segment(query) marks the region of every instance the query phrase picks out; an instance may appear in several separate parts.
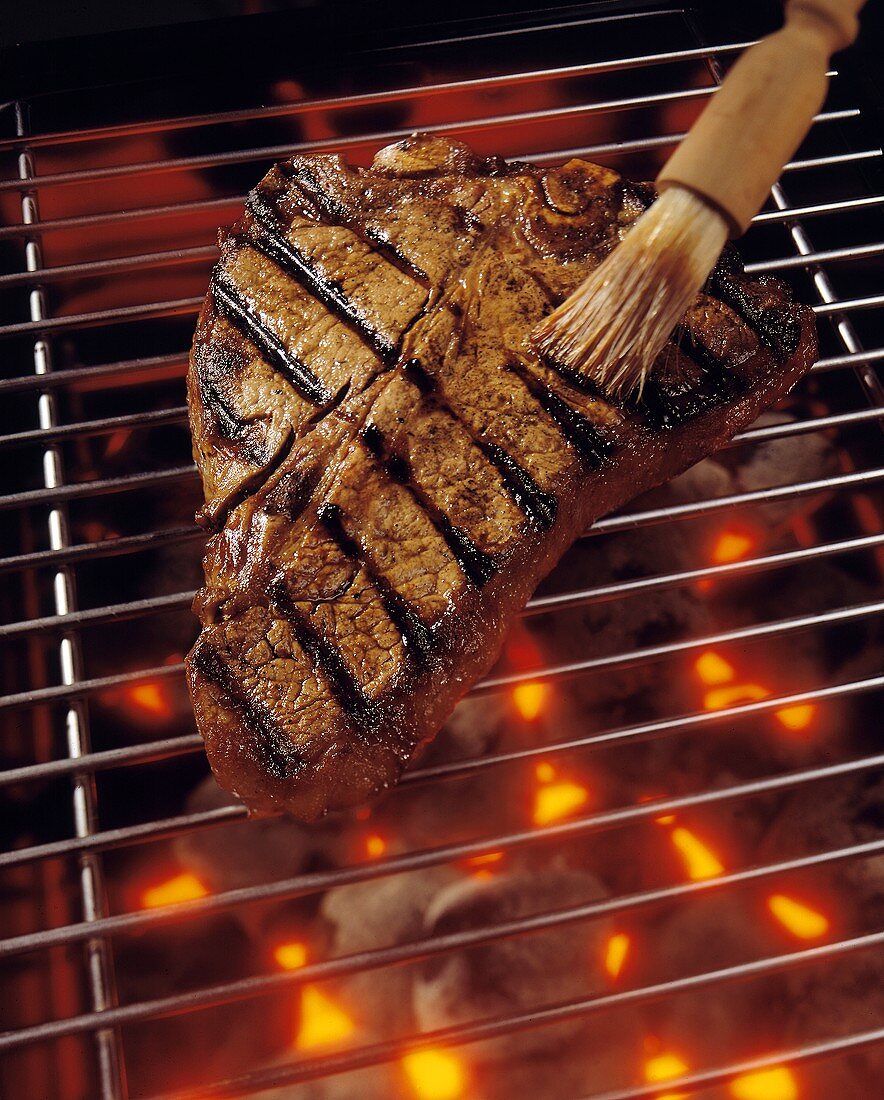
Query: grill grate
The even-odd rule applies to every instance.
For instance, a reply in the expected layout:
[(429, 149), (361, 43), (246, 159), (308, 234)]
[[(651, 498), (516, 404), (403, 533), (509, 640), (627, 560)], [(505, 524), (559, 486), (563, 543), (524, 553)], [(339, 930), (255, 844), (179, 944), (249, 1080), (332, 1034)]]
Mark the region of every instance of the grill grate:
[[(383, 64), (353, 94), (298, 93), (296, 101), (121, 121), (111, 108), (101, 125), (53, 124), (54, 99), (9, 104), (7, 136), (0, 138), (0, 257), (0, 333), (11, 369), (0, 385), (10, 413), (0, 444), (9, 459), (0, 505), (12, 518), (3, 537), (0, 571), (15, 578), (0, 644), (11, 656), (0, 702), (13, 747), (0, 784), (26, 825), (0, 855), (0, 875), (53, 867), (77, 890), (77, 904), (37, 901), (21, 923), (4, 925), (0, 959), (74, 975), (81, 992), (64, 1006), (50, 999), (0, 1035), (0, 1051), (60, 1050), (59, 1040), (80, 1036), (94, 1043), (90, 1084), (77, 1094), (52, 1080), (58, 1095), (127, 1096), (127, 1027), (263, 999), (311, 983), (404, 964), (604, 917), (632, 915), (706, 895), (884, 855), (884, 839), (832, 845), (686, 882), (625, 891), (609, 898), (311, 962), (295, 972), (202, 973), (195, 987), (119, 1000), (114, 978), (125, 936), (172, 936), (221, 915), (267, 910), (338, 887), (504, 853), (535, 852), (552, 866), (552, 851), (576, 840), (763, 798), (880, 770), (884, 759), (868, 742), (821, 744), (798, 761), (769, 756), (766, 773), (643, 802), (626, 802), (539, 828), (498, 828), (464, 841), (440, 836), (435, 843), (372, 860), (286, 875), (163, 908), (138, 908), (122, 879), (169, 860), (173, 839), (226, 827), (255, 830), (238, 804), (187, 810), (184, 798), (200, 778), (201, 742), (185, 717), (174, 735), (151, 737), (112, 708), (123, 692), (144, 684), (182, 690), (181, 654), (193, 636), (189, 608), (202, 535), (189, 520), (199, 488), (188, 454), (181, 386), (191, 325), (212, 258), (211, 227), (231, 217), (240, 201), (237, 165), (257, 177), (268, 163), (301, 149), (343, 151), (358, 160), (415, 128), (376, 121), (407, 107), (421, 127), (540, 164), (584, 155), (649, 177), (721, 79), (723, 65), (755, 37), (755, 27), (708, 28), (704, 15), (674, 7), (624, 12), (566, 9), (557, 22), (539, 13), (376, 51)], [(884, 249), (874, 217), (884, 198), (874, 183), (884, 155), (863, 130), (867, 108), (849, 77), (849, 60), (834, 74), (833, 95), (746, 241), (749, 272), (793, 274), (820, 320), (822, 357), (794, 399), (798, 419), (776, 420), (741, 433), (729, 454), (819, 434), (834, 441), (839, 468), (759, 488), (642, 502), (586, 532), (592, 542), (746, 513), (775, 526), (770, 509), (798, 501), (829, 502), (838, 519), (859, 514), (865, 523), (831, 525), (796, 546), (584, 586), (545, 589), (528, 604), (522, 623), (603, 604), (847, 560), (873, 572), (884, 543), (871, 495), (884, 475), (874, 456), (884, 394), (876, 369), (884, 348), (871, 347), (884, 296), (866, 284)], [(465, 1044), (789, 971), (884, 946), (884, 931), (842, 931), (829, 942), (587, 998), (291, 1060), (253, 1059), (187, 1095), (236, 1096), (391, 1062), (417, 1046)], [(860, 705), (884, 688), (884, 677), (855, 666), (841, 677), (709, 709), (658, 712), (576, 735), (415, 767), (401, 788), (425, 790), (522, 765), (730, 729), (795, 706)], [(884, 601), (837, 596), (841, 603), (794, 614), (760, 606), (753, 621), (701, 630), (528, 669), (503, 667), (477, 686), (475, 696), (501, 694), (524, 682), (565, 683), (600, 672), (628, 674), (659, 661), (679, 673), (679, 658), (867, 626), (884, 610)], [(665, 1083), (681, 1093), (725, 1084), (766, 1066), (795, 1065), (865, 1049), (884, 1039), (884, 1028), (853, 1029), (749, 1061), (736, 1057)], [(153, 662), (158, 630), (175, 652), (165, 663), (145, 663), (135, 631), (118, 654), (113, 639), (123, 623), (137, 624)], [(600, 1100), (659, 1095), (659, 1082), (593, 1093)], [(131, 596), (119, 563), (150, 578), (150, 590)], [(108, 454), (113, 439), (143, 441), (121, 465)], [(301, 128), (299, 141), (267, 141), (269, 123)], [(47, 801), (63, 792), (69, 808), (39, 823)], [(207, 131), (222, 148), (206, 153), (194, 139)], [(132, 1095), (153, 1095), (156, 1088), (131, 1078)], [(158, 560), (169, 574), (140, 565)], [(414, 58), (427, 62), (414, 81)]]

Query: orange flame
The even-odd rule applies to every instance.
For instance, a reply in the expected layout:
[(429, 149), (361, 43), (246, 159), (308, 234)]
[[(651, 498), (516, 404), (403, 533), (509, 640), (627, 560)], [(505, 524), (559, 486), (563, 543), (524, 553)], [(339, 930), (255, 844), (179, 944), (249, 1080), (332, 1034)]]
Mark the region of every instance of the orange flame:
[(713, 547), (711, 557), (714, 564), (726, 564), (745, 559), (755, 546), (755, 540), (748, 534), (738, 531), (726, 530), (719, 535)]
[(496, 863), (500, 861), (503, 857), (503, 851), (497, 851), (471, 857), (467, 861), (468, 865), (476, 867)]
[(689, 878), (695, 881), (715, 877), (723, 873), (724, 867), (720, 861), (707, 845), (702, 842), (694, 833), (682, 826), (678, 826), (672, 829), (672, 842), (682, 857)]
[[(647, 1059), (644, 1066), (644, 1072), (645, 1080), (649, 1083), (669, 1080), (683, 1075), (689, 1071), (689, 1065), (681, 1056), (673, 1052), (662, 1052)], [(668, 1093), (657, 1098), (657, 1100), (682, 1100), (687, 1094), (676, 1094)]]
[(301, 1019), (295, 1042), (297, 1049), (303, 1050), (340, 1043), (347, 1039), (355, 1031), (355, 1025), (349, 1016), (325, 994), (315, 986), (307, 985), (301, 990)]
[(384, 854), (387, 848), (387, 843), (384, 838), (376, 834), (372, 834), (367, 837), (365, 843), (366, 854), (371, 858), (378, 858)]
[(569, 816), (586, 803), (589, 797), (589, 790), (581, 784), (568, 780), (556, 780), (555, 770), (549, 763), (543, 762), (536, 766), (535, 773), (541, 785), (536, 792), (533, 814), (533, 820), (536, 825), (543, 826), (551, 824)]
[(274, 960), (282, 970), (296, 970), (307, 964), (307, 948), (302, 942), (289, 942), (277, 945), (273, 953)]
[(467, 1076), (462, 1062), (449, 1051), (438, 1049), (427, 1049), (406, 1054), (400, 1061), (415, 1095), (420, 1100), (459, 1100), (465, 1093)]
[(825, 915), (805, 904), (785, 894), (775, 894), (768, 898), (767, 905), (772, 914), (787, 930), (800, 939), (814, 939), (825, 936), (831, 924)]
[(776, 717), (783, 727), (792, 732), (800, 732), (807, 729), (815, 718), (816, 708), (813, 704), (797, 704), (793, 706), (781, 708), (774, 713)]
[(611, 935), (606, 943), (604, 965), (609, 976), (613, 979), (618, 978), (621, 972), (630, 948), (630, 937), (623, 932)]
[(741, 703), (759, 701), (768, 697), (770, 693), (766, 688), (756, 683), (747, 683), (722, 686), (714, 688), (704, 694), (704, 708), (711, 711), (726, 708)]
[(144, 908), (153, 908), (166, 906), (197, 899), (207, 896), (209, 892), (203, 883), (192, 872), (183, 872), (170, 879), (147, 889), (141, 894), (141, 903)]
[(694, 665), (695, 670), (702, 683), (711, 686), (726, 684), (733, 679), (735, 671), (732, 665), (719, 654), (713, 651), (706, 651), (697, 658)]
[(737, 1100), (797, 1100), (799, 1093), (797, 1082), (790, 1069), (782, 1067), (773, 1067), (742, 1075), (732, 1082), (729, 1089), (731, 1095)]
[(547, 685), (541, 682), (528, 682), (517, 685), (512, 692), (513, 703), (520, 715), (525, 721), (530, 722), (538, 718), (542, 712), (547, 699), (549, 690)]
[(150, 682), (128, 686), (124, 692), (125, 698), (133, 708), (153, 717), (166, 718), (170, 717), (173, 712), (164, 684), (157, 682)]
[(472, 869), (472, 877), (478, 879), (488, 879), (493, 877), (493, 871), (489, 868), (502, 860), (504, 854), (501, 850), (469, 858), (465, 862), (467, 867)]

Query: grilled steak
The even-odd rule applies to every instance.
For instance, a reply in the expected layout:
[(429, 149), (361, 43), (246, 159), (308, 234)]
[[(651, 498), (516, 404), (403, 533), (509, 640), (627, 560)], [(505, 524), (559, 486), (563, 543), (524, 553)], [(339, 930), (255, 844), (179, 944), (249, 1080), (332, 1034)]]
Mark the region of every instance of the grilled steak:
[(221, 238), (221, 253), (197, 328), (187, 380), (194, 446), (205, 489), (204, 522), (214, 530), (205, 559), (206, 585), (194, 603), (204, 629), (187, 660), (197, 722), (218, 780), (256, 811), (286, 810), (305, 819), (360, 802), (392, 784), (462, 695), (493, 664), (509, 622), (572, 541), (594, 520), (707, 455), (788, 390), (814, 359), (815, 335), (811, 311), (793, 303), (781, 282), (744, 277), (736, 253), (728, 251), (657, 364), (641, 404), (618, 406), (534, 354), (528, 333), (613, 247), (654, 195), (608, 169), (578, 160), (552, 170), (475, 156), (464, 144), (418, 135), (378, 152), (371, 169), (353, 168), (336, 156), (299, 156), (272, 169), (248, 198), (243, 218)]

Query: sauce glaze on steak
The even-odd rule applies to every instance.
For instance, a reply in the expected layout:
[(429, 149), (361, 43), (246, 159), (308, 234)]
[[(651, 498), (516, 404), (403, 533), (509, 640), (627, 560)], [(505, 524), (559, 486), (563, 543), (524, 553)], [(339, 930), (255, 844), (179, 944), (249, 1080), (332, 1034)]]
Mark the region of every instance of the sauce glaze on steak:
[(814, 361), (813, 316), (776, 280), (746, 278), (730, 249), (657, 364), (643, 403), (619, 406), (537, 358), (529, 332), (612, 249), (653, 195), (605, 168), (577, 160), (552, 170), (476, 156), (463, 144), (420, 135), (378, 152), (371, 169), (353, 168), (336, 156), (300, 156), (273, 168), (249, 197), (243, 218), (221, 238), (221, 253), (197, 328), (187, 381), (195, 450), (206, 493), (202, 521), (215, 531), (205, 557), (206, 584), (194, 603), (204, 629), (187, 660), (195, 714), (217, 779), (255, 811), (285, 810), (305, 819), (358, 803), (394, 783), (421, 743), (432, 737), (462, 694), (492, 666), (510, 621), (571, 542), (594, 520), (707, 455), (788, 390)]

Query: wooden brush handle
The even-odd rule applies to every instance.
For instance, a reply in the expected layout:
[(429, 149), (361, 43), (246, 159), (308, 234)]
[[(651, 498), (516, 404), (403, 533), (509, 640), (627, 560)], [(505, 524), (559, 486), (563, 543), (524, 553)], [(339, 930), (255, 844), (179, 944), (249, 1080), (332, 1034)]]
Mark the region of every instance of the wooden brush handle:
[(853, 43), (858, 31), (857, 15), (864, 0), (788, 0), (784, 26), (746, 51), (738, 60), (693, 127), (658, 176), (658, 185), (679, 184), (705, 197), (728, 217), (733, 236), (745, 231), (786, 164), (803, 140), (826, 96), (828, 61), (832, 53)]

